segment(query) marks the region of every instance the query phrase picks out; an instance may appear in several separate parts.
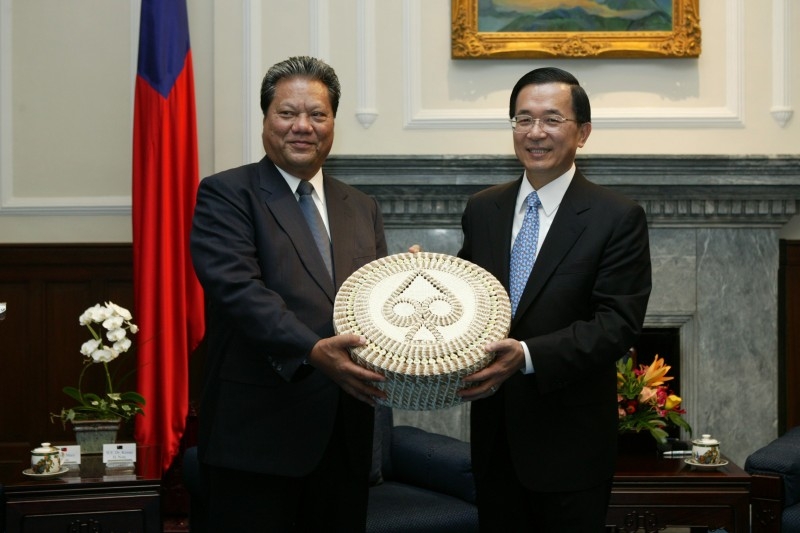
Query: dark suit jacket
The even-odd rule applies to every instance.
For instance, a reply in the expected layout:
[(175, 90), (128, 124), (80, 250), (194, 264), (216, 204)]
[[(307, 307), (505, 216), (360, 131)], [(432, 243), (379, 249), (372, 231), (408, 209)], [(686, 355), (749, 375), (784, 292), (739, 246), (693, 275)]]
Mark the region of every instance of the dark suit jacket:
[(371, 454), (373, 409), (343, 393), (331, 379), (303, 362), (318, 339), (333, 335), (333, 303), (337, 288), (353, 271), (387, 253), (381, 214), (375, 199), (324, 174), (324, 185), (333, 250), (336, 284), (330, 279), (295, 196), (272, 162), (265, 157), (259, 163), (247, 165), (204, 178), (200, 184), (191, 236), (191, 250), (195, 271), (205, 291), (207, 310), (207, 376), (200, 408), (199, 452), (202, 461), (215, 466), (287, 476), (307, 475), (319, 462), (332, 433), (336, 410), (342, 408), (353, 461), (368, 471)]
[[(616, 450), (617, 419), (615, 361), (625, 354), (640, 333), (651, 288), (649, 244), (645, 214), (640, 206), (608, 189), (592, 184), (577, 170), (539, 252), (508, 336), (526, 342), (531, 352), (534, 375), (515, 374), (502, 385), (498, 393), (471, 406), (471, 438), (475, 473), (480, 476), (499, 426), (498, 417), (505, 414), (506, 433), (512, 459), (521, 481), (533, 491), (570, 491), (595, 486), (613, 475)], [(508, 288), (512, 221), (521, 179), (479, 192), (468, 201), (462, 220), (464, 242), (459, 256), (474, 262), (491, 272)]]

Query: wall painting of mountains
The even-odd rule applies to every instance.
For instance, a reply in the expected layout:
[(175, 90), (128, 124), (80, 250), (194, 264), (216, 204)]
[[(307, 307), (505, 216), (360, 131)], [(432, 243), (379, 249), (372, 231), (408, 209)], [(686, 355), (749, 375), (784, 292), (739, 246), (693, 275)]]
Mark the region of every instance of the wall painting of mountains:
[(660, 31), (672, 31), (673, 0), (547, 0), (533, 1), (511, 0), (479, 0), (478, 32), (595, 32)]
[(701, 35), (699, 19), (699, 0), (451, 0), (452, 20), (452, 58), (519, 57), (698, 57), (701, 49)]

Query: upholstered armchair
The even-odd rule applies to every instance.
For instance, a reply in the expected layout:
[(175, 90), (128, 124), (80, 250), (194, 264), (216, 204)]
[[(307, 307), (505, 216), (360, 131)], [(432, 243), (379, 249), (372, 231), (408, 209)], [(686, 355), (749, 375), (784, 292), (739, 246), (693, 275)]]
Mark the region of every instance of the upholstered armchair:
[[(367, 524), (367, 533), (469, 533), (478, 531), (477, 510), (475, 504), (475, 491), (471, 468), (469, 443), (409, 426), (393, 426), (392, 410), (380, 406), (376, 411), (373, 462)], [(193, 533), (205, 532), (205, 492), (201, 481), (196, 446), (186, 450), (183, 461), (183, 479), (191, 498), (189, 519), (190, 529)]]
[(370, 490), (367, 526), (368, 533), (403, 533), (416, 532), (447, 533), (469, 533), (478, 531), (477, 509), (475, 505), (475, 488), (472, 474), (469, 444), (453, 438), (409, 426), (393, 426), (391, 409), (379, 407), (376, 411), (372, 485)]
[(754, 452), (746, 459), (744, 469), (754, 477), (752, 498), (753, 508), (752, 524), (754, 532), (767, 531), (780, 531), (784, 533), (800, 533), (800, 427), (795, 427), (765, 446)]

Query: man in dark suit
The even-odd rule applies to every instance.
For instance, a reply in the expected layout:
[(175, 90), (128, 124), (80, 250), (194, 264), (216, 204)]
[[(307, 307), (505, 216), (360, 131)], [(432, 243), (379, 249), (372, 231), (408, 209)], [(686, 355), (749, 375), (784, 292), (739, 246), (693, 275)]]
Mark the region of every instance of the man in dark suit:
[(590, 103), (585, 92), (573, 75), (554, 67), (530, 71), (518, 81), (511, 94), (510, 113), (515, 151), (525, 170), (520, 179), (484, 190), (469, 199), (462, 218), (464, 240), (459, 256), (483, 266), (505, 284), (511, 294), (513, 314), (509, 338), (486, 346), (497, 355), (490, 366), (464, 379), (475, 385), (461, 392), (463, 399), (471, 401), (471, 439), (481, 531), (499, 532), (524, 531), (589, 533), (603, 531), (615, 463), (618, 416), (615, 361), (625, 354), (640, 333), (651, 288), (651, 271), (647, 225), (644, 210), (631, 200), (588, 181), (574, 165), (576, 150), (584, 145), (591, 131)]
[[(261, 86), (265, 158), (258, 162), (216, 174), (201, 181), (191, 235), (193, 264), (206, 295), (208, 358), (200, 416), (199, 454), (204, 482), (209, 492), (210, 531), (361, 531), (365, 529), (374, 399), (386, 396), (369, 382), (383, 380), (382, 376), (354, 364), (347, 349), (365, 342), (356, 335), (334, 335), (332, 320), (336, 288), (356, 269), (387, 254), (381, 213), (375, 200), (324, 173), (321, 168), (331, 148), (341, 87), (332, 68), (316, 58), (294, 57), (270, 67)], [(308, 212), (302, 202), (312, 200)]]

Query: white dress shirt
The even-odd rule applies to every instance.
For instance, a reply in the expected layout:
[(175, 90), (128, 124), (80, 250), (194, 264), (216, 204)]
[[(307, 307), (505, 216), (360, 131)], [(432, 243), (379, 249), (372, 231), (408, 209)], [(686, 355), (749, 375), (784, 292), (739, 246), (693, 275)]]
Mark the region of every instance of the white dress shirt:
[[(538, 256), (560, 205), (574, 175), (576, 169), (575, 164), (565, 173), (536, 191), (539, 197), (541, 204), (538, 209), (539, 217), (539, 231), (536, 251)], [(517, 197), (513, 223), (511, 244), (513, 249), (513, 244), (522, 226), (527, 206), (525, 201), (528, 195), (534, 190), (525, 172)], [(524, 374), (534, 373), (530, 352), (525, 342), (520, 341), (525, 355), (525, 368), (521, 370)]]

